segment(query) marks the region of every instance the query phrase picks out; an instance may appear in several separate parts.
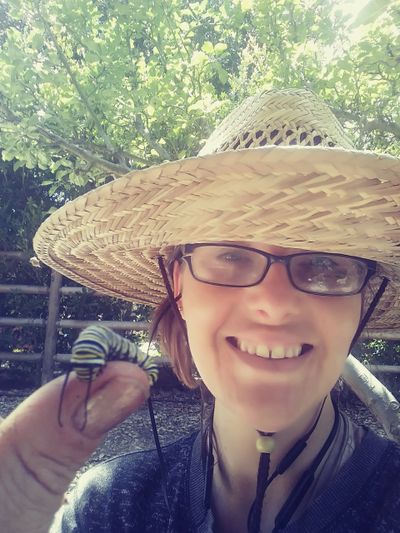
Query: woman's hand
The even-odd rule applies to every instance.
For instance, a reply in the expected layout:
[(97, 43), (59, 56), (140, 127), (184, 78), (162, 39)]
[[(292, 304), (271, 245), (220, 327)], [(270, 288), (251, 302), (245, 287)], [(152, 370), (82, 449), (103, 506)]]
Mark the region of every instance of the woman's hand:
[(104, 438), (107, 432), (121, 422), (149, 396), (149, 382), (146, 373), (137, 366), (126, 362), (112, 362), (107, 365), (103, 373), (93, 381), (87, 409), (87, 419), (85, 427), (81, 431), (85, 418), (85, 399), (88, 385), (72, 374), (66, 387), (62, 407), (62, 428), (58, 422), (58, 408), (64, 377), (58, 378), (42, 387), (24, 401), (0, 424), (0, 531), (6, 533), (47, 533), (55, 513), (63, 502), (65, 492), (76, 473)]

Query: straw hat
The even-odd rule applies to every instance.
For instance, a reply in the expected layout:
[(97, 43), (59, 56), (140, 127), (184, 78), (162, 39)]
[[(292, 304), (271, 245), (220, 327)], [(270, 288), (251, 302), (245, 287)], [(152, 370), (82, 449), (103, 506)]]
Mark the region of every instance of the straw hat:
[(156, 306), (167, 294), (155, 259), (160, 253), (167, 256), (173, 245), (224, 240), (261, 241), (270, 244), (354, 255), (379, 261), (378, 272), (392, 279), (368, 325), (374, 329), (392, 329), (400, 326), (400, 161), (395, 157), (356, 150), (329, 108), (312, 93), (305, 90), (269, 90), (247, 99), (224, 120), (213, 133), (198, 156), (131, 172), (68, 203), (49, 217), (40, 227), (34, 239), (34, 248), (40, 260), (66, 276), (102, 293)]

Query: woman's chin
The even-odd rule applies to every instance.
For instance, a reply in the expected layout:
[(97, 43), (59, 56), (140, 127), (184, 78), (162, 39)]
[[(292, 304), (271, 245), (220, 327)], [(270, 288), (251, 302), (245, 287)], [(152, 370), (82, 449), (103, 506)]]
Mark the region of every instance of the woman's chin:
[(252, 397), (242, 398), (235, 398), (226, 399), (217, 397), (216, 401), (223, 403), (225, 409), (230, 411), (230, 417), (238, 427), (242, 428), (246, 427), (251, 430), (255, 429), (260, 431), (271, 432), (279, 432), (294, 426), (299, 419), (305, 414), (303, 409), (299, 409), (300, 400), (295, 400), (289, 403), (288, 398), (278, 401), (274, 401)]

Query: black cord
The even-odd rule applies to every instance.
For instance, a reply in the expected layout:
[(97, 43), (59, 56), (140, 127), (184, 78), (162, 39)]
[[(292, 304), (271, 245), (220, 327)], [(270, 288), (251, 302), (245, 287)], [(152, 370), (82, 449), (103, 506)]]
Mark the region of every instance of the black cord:
[(213, 439), (213, 430), (212, 425), (214, 414), (214, 410), (215, 404), (214, 404), (211, 411), (210, 416), (210, 422), (207, 429), (208, 452), (206, 456), (205, 468), (204, 501), (204, 506), (207, 511), (211, 507), (212, 485), (214, 468)]
[(270, 457), (270, 453), (261, 453), (257, 477), (256, 497), (250, 509), (248, 516), (248, 533), (259, 533), (262, 507), (263, 502), (267, 488), (278, 475), (282, 475), (294, 462), (307, 446), (307, 442), (311, 435), (314, 431), (319, 421), (326, 401), (325, 396), (315, 421), (310, 430), (297, 441), (279, 463), (272, 475), (268, 478), (269, 463)]
[(315, 473), (322, 460), (326, 454), (336, 435), (339, 423), (339, 411), (337, 405), (333, 403), (335, 414), (334, 424), (324, 444), (308, 469), (303, 474), (289, 496), (281, 510), (279, 512), (275, 520), (275, 526), (273, 532), (283, 529), (288, 523), (313, 482)]
[(171, 510), (168, 498), (167, 491), (166, 476), (166, 472), (165, 463), (159, 439), (153, 408), (152, 401), (149, 397), (147, 401), (152, 428), (153, 435), (160, 464), (161, 478), (162, 483), (161, 483), (163, 495), (168, 511), (171, 518)]
[(358, 339), (366, 325), (369, 319), (379, 302), (383, 294), (384, 293), (389, 282), (389, 278), (384, 277), (373, 299), (359, 325), (353, 338), (349, 348), (349, 352), (350, 354), (354, 345), (358, 340)]
[(90, 367), (89, 372), (89, 379), (87, 387), (85, 399), (84, 404), (84, 420), (82, 425), (80, 429), (81, 432), (85, 429), (87, 422), (87, 414), (88, 404), (90, 397), (91, 387), (93, 379), (93, 376), (94, 372), (93, 367)]
[(247, 527), (249, 532), (258, 532), (259, 530), (264, 497), (267, 488), (270, 483), (269, 475), (270, 457), (270, 453), (264, 452), (260, 454), (257, 478), (256, 495), (248, 515)]
[(65, 376), (65, 377), (62, 388), (58, 407), (58, 423), (60, 427), (63, 427), (62, 420), (61, 421), (62, 413), (62, 406), (64, 398), (64, 396), (67, 384), (71, 372), (70, 368)]

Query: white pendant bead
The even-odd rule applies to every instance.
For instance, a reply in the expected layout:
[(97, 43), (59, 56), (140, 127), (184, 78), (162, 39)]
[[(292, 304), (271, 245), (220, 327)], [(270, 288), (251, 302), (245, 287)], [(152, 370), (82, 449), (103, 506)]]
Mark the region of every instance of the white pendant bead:
[(263, 453), (270, 453), (274, 450), (275, 446), (275, 441), (272, 437), (268, 436), (259, 436), (256, 441), (256, 448), (258, 452)]

